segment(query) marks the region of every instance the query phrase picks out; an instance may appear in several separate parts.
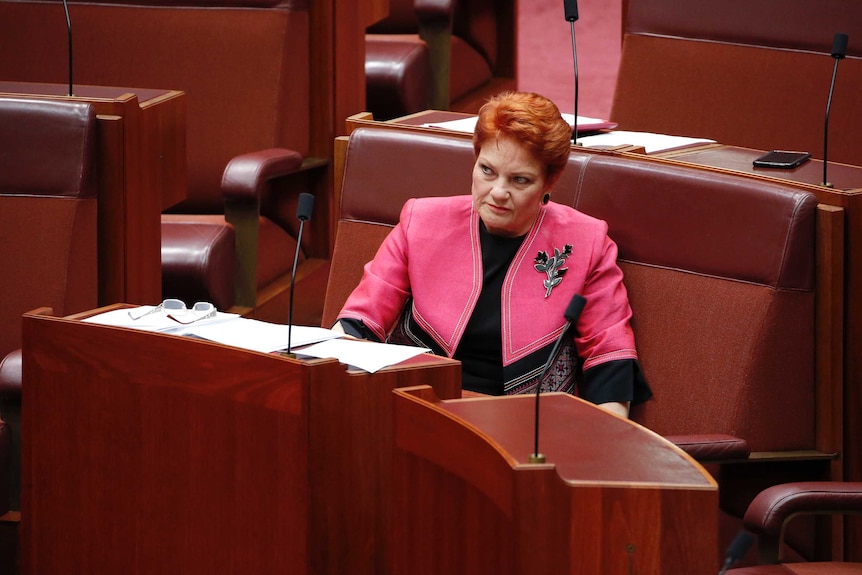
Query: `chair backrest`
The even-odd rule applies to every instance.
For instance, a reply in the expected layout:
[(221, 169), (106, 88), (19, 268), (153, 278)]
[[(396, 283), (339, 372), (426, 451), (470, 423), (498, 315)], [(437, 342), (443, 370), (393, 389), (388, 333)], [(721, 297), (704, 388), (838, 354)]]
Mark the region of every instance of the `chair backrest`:
[[(188, 199), (176, 210), (186, 213), (221, 213), (224, 206), (219, 184), (229, 159), (241, 154), (276, 147), (290, 148), (306, 156), (309, 150), (309, 16), (307, 0), (250, 2), (241, 0), (203, 2), (159, 0), (121, 3), (113, 2), (70, 2), (69, 8), (74, 34), (74, 80), (76, 84), (180, 90), (186, 92), (187, 159)], [(12, 81), (67, 83), (68, 79), (65, 20), (62, 7), (50, 2), (0, 0), (0, 34), (6, 47), (18, 47), (14, 56), (0, 58), (0, 78)]]
[(94, 111), (89, 104), (25, 99), (0, 98), (0, 257), (0, 292), (3, 298), (0, 314), (0, 358), (21, 345), (21, 314), (38, 307), (49, 306), (60, 316), (93, 308), (97, 303), (97, 249), (95, 143), (96, 128)]
[[(663, 435), (722, 433), (747, 439), (752, 450), (813, 449), (815, 445), (815, 301), (814, 294), (816, 198), (811, 194), (776, 184), (723, 173), (710, 173), (669, 163), (574, 150), (552, 197), (609, 223), (610, 235), (617, 243), (634, 316), (633, 321), (642, 367), (657, 397), (632, 415), (639, 421)], [(353, 132), (347, 145), (336, 242), (323, 322), (331, 323), (377, 247), (396, 220), (407, 197), (469, 194), (473, 150), (469, 139), (360, 128)]]
[(835, 32), (848, 33), (847, 57), (839, 63), (829, 123), (828, 159), (862, 166), (862, 152), (856, 141), (856, 127), (862, 125), (862, 107), (857, 105), (862, 85), (862, 12), (860, 4), (831, 0), (813, 3), (805, 0), (763, 0), (758, 2), (709, 0), (699, 3), (696, 11), (684, 0), (629, 0), (623, 30), (624, 41), (611, 117), (623, 129), (706, 137), (727, 144), (766, 150), (785, 149), (810, 151), (815, 158), (823, 158), (825, 111), (834, 62), (830, 56)]

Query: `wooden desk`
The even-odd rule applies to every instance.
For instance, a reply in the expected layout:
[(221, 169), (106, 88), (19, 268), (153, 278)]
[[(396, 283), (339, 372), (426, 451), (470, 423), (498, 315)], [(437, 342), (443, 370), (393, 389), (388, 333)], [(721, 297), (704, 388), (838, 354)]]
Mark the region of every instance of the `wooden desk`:
[(546, 463), (529, 463), (529, 456), (534, 450), (535, 396), (484, 397), (439, 401), (427, 387), (395, 390), (395, 487), (396, 513), (392, 541), (393, 575), (452, 573), (513, 575), (576, 574), (588, 575), (671, 574), (707, 575), (716, 572), (718, 488), (707, 472), (677, 447), (633, 422), (612, 415), (569, 394), (551, 393), (541, 397), (539, 451), (547, 457)]
[(314, 575), (385, 575), (391, 473), (392, 388), (408, 385), (432, 385), (440, 397), (460, 397), (460, 362), (426, 355), (371, 374), (347, 369), (335, 360), (301, 360), (248, 351), (196, 339), (83, 323), (81, 314), (67, 318), (33, 315), (24, 317), (23, 352), (24, 365), (23, 412), (21, 552), (22, 574), (77, 572), (99, 575), (133, 572), (181, 575), (244, 573)]
[(68, 96), (68, 85), (0, 81), (0, 97), (17, 97), (66, 100), (92, 103), (97, 113), (100, 161), (98, 211), (99, 302), (103, 305), (125, 301), (146, 303), (161, 300), (160, 215), (162, 211), (184, 199), (186, 194), (186, 135), (185, 130), (186, 98), (183, 91), (121, 88), (96, 86), (73, 86), (74, 96)]

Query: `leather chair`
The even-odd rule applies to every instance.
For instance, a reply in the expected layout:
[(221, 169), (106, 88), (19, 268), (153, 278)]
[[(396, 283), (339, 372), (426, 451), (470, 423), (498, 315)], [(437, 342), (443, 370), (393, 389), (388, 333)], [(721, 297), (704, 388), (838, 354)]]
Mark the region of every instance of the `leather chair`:
[(851, 563), (840, 561), (801, 562), (782, 562), (779, 554), (788, 523), (802, 515), (821, 515), (862, 514), (862, 482), (801, 482), (773, 486), (758, 494), (749, 506), (744, 517), (745, 528), (757, 537), (758, 565), (729, 570), (727, 575), (845, 575), (862, 574), (862, 563)]
[(95, 139), (96, 135), (95, 113), (89, 104), (0, 97), (0, 208), (0, 227), (3, 237), (0, 247), (0, 292), (4, 295), (0, 310), (0, 413), (14, 433), (10, 468), (12, 508), (17, 508), (19, 487), (20, 412), (21, 390), (21, 314), (46, 305), (59, 314), (69, 314), (93, 308), (97, 303), (97, 216)]
[[(229, 309), (273, 321), (286, 321), (291, 269), (296, 245), (296, 198), (301, 191), (316, 193), (315, 214), (327, 214), (327, 162), (308, 158), (312, 144), (310, 90), (310, 3), (304, 0), (97, 0), (69, 2), (75, 36), (75, 84), (180, 90), (186, 93), (186, 200), (168, 210), (162, 221), (163, 297), (178, 297), (190, 304), (197, 300), (209, 300), (223, 310)], [(9, 81), (58, 83), (68, 81), (67, 61), (55, 55), (66, 53), (65, 36), (45, 23), (62, 22), (63, 12), (50, 2), (25, 0), (0, 2), (0, 29), (10, 45), (28, 46), (15, 58), (0, 59), (0, 76)], [(307, 225), (296, 285), (297, 322), (318, 326), (328, 264), (328, 217), (317, 216)]]
[(428, 108), (475, 112), (489, 96), (502, 90), (515, 88), (515, 10), (513, 1), (479, 0), (389, 0), (389, 17), (367, 29), (366, 42), (366, 76), (367, 110), (379, 119), (387, 119), (420, 111)]

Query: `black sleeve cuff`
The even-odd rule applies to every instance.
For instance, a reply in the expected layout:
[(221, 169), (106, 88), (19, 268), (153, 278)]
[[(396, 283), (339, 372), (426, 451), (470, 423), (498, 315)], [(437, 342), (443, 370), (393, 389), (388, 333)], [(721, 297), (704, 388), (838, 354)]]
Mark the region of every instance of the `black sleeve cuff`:
[(376, 342), (380, 342), (380, 339), (370, 330), (365, 326), (362, 320), (351, 318), (341, 318), (339, 321), (346, 334), (357, 338)]
[(582, 398), (595, 404), (614, 402), (630, 402), (633, 406), (644, 402), (652, 397), (652, 393), (645, 379), (642, 374), (637, 361), (632, 359), (625, 359), (602, 363), (585, 371), (583, 375), (583, 381), (580, 394)]

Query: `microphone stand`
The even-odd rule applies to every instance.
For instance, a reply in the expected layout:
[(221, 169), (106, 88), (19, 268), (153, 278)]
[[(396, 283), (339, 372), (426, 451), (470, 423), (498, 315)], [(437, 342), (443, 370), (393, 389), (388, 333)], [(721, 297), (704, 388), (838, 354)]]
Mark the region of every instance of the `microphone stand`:
[(828, 182), (827, 176), (828, 154), (828, 130), (829, 118), (839, 61), (845, 57), (848, 37), (845, 33), (835, 33), (833, 41), (833, 47), (831, 55), (835, 59), (833, 70), (827, 102), (824, 127), (823, 177), (822, 185), (831, 188), (833, 187), (832, 183)]
[(570, 20), (571, 35), (574, 67), (574, 124), (572, 138), (573, 144), (577, 145), (578, 121), (579, 82), (578, 63), (576, 47), (576, 43), (575, 28), (574, 24), (575, 20)]
[(533, 453), (528, 456), (528, 463), (546, 463), (546, 457), (539, 452), (539, 400), (542, 381), (546, 375), (554, 361), (562, 344), (571, 328), (577, 321), (586, 303), (586, 299), (579, 294), (574, 294), (567, 307), (564, 313), (566, 322), (562, 332), (555, 342), (548, 359), (537, 380), (535, 399), (534, 436), (535, 440)]
[(577, 0), (564, 0), (564, 13), (566, 20), (570, 22), (571, 37), (574, 69), (574, 124), (572, 134), (572, 143), (577, 146), (578, 119), (579, 79), (575, 29), (574, 23), (578, 20), (579, 16)]
[(71, 22), (67, 0), (63, 0), (63, 4), (64, 8), (67, 26), (68, 46), (68, 50), (69, 86), (68, 95), (73, 97), (73, 58), (72, 35), (72, 29)]
[(310, 219), (314, 201), (314, 196), (306, 191), (300, 194), (297, 210), (297, 217), (300, 221), (300, 225), (297, 236), (296, 248), (290, 280), (289, 308), (288, 313), (288, 343), (285, 355), (292, 358), (296, 357), (291, 348), (292, 334), (295, 280), (304, 226), (304, 223)]

